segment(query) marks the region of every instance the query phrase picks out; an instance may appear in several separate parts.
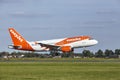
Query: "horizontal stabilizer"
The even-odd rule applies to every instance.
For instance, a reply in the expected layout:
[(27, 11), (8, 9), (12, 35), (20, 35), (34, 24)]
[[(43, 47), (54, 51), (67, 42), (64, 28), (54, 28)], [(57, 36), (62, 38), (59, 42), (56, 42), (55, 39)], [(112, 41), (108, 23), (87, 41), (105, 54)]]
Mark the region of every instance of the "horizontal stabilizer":
[(13, 49), (20, 49), (21, 47), (22, 46), (18, 46), (8, 45), (8, 48)]

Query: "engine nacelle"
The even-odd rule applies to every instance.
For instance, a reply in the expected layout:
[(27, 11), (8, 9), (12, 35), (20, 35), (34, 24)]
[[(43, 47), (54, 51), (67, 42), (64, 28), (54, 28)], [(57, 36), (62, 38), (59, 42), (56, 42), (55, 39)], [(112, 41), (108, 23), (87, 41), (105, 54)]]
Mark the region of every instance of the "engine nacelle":
[(71, 46), (62, 46), (61, 49), (62, 52), (68, 52), (72, 51)]

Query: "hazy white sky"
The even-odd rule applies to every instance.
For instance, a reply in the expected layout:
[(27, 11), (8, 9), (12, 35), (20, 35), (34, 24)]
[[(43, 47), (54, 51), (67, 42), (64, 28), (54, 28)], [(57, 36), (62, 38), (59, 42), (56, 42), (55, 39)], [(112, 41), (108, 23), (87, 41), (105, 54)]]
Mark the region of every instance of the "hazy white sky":
[[(9, 35), (8, 30), (9, 27), (13, 27), (19, 32), (29, 41), (42, 40), (67, 37), (82, 35), (89, 35), (98, 40), (99, 44), (89, 48), (91, 51), (96, 51), (99, 49), (105, 50), (106, 49), (112, 49), (112, 50), (116, 49), (120, 49), (120, 0), (0, 0), (0, 47), (0, 51), (13, 51), (15, 50), (8, 49), (8, 45), (12, 43)], [(80, 51), (84, 49), (79, 49), (76, 51)]]

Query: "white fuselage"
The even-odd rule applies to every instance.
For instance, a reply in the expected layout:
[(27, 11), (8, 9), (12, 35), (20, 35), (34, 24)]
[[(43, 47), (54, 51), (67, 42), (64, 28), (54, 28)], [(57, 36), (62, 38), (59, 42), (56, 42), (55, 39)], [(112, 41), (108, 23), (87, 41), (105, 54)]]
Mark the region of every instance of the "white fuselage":
[[(32, 47), (35, 51), (45, 51), (50, 50), (45, 47), (43, 47), (40, 45), (35, 43), (42, 43), (50, 45), (53, 45), (53, 47), (56, 43), (61, 41), (65, 39), (64, 37), (63, 39), (59, 39), (47, 40), (38, 41), (32, 42), (28, 42)], [(70, 43), (62, 45), (60, 46), (71, 46), (71, 48), (79, 48), (92, 46), (98, 43), (98, 41), (94, 39), (88, 40), (90, 39), (85, 39), (87, 40), (83, 40)]]

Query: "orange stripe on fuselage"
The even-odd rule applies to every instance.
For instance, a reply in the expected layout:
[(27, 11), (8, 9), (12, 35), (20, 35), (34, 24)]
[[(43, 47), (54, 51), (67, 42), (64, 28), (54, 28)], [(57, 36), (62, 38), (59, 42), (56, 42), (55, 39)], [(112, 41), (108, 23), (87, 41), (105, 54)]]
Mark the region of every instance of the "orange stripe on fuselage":
[(59, 45), (60, 46), (71, 43), (78, 41), (89, 39), (90, 39), (90, 36), (79, 36), (75, 37), (67, 38), (61, 41), (56, 43), (55, 45)]

